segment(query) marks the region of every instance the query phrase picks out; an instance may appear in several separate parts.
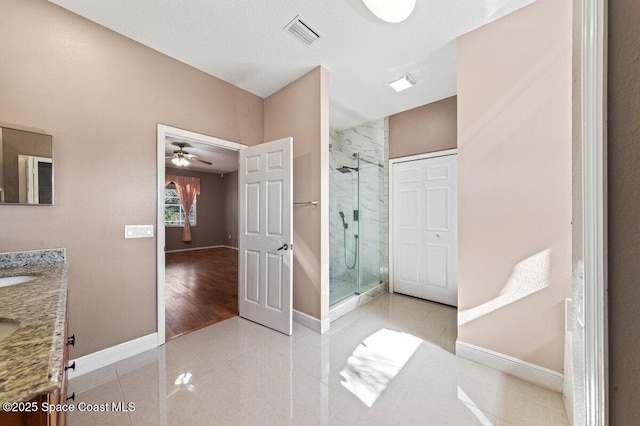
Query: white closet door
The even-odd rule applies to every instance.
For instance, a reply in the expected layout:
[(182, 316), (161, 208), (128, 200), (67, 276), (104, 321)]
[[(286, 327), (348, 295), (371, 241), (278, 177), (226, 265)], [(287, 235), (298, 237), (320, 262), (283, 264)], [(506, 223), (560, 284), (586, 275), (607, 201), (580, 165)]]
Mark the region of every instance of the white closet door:
[(405, 294), (450, 305), (457, 306), (457, 155), (449, 155), (440, 157), (397, 163), (393, 165), (393, 281), (394, 291)]

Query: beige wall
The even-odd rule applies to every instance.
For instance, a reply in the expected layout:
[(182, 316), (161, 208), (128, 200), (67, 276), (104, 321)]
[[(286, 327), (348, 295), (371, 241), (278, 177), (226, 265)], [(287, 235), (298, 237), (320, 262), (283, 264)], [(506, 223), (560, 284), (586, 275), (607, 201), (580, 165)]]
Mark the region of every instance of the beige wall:
[(224, 174), (224, 195), (225, 217), (225, 228), (224, 243), (222, 244), (232, 247), (238, 247), (238, 172)]
[(166, 175), (174, 175), (196, 177), (200, 179), (201, 193), (197, 196), (196, 219), (196, 226), (191, 227), (192, 242), (182, 242), (182, 235), (183, 227), (165, 227), (165, 251), (224, 245), (226, 241), (226, 207), (225, 203), (226, 175), (224, 178), (219, 174), (194, 171), (183, 168), (166, 168)]
[(9, 203), (19, 203), (19, 184), (18, 161), (19, 155), (27, 155), (48, 158), (52, 158), (52, 139), (50, 135), (21, 131), (14, 129), (6, 128), (2, 128), (1, 131), (2, 148), (3, 152), (0, 157), (3, 163), (2, 171), (3, 175), (2, 182), (4, 186), (5, 198), (4, 202)]
[(424, 153), (440, 151), (457, 147), (457, 96), (448, 98), (393, 115), (389, 116), (389, 158), (395, 158)]
[(640, 276), (640, 165), (640, 81), (638, 74), (640, 67), (640, 3), (636, 0), (623, 0), (608, 2), (608, 136), (608, 149), (608, 302), (609, 322), (608, 326), (609, 360), (609, 406), (610, 426), (637, 424), (640, 414), (640, 405), (638, 401), (638, 390), (640, 386), (640, 366), (637, 359), (640, 348), (640, 286), (637, 281)]
[(55, 207), (0, 206), (0, 251), (66, 247), (69, 266), (69, 306), (70, 332), (76, 334), (77, 342), (70, 355), (73, 359), (156, 331), (156, 239), (123, 239), (124, 224), (156, 224), (156, 124), (162, 123), (249, 145), (263, 142), (263, 103), (262, 99), (121, 36), (45, 1), (37, 0), (0, 0), (0, 57), (12, 59), (0, 61), (0, 125), (34, 130), (53, 135), (55, 166)]
[[(329, 137), (328, 114), (328, 74), (326, 70), (319, 67), (264, 100), (264, 132), (265, 142), (293, 136), (293, 175), (294, 185), (293, 200), (298, 202), (316, 200), (321, 200), (323, 190), (328, 192), (328, 167), (322, 167), (323, 156), (328, 154)], [(323, 209), (325, 202), (316, 207), (302, 206), (294, 207), (293, 214), (294, 226), (293, 305), (295, 309), (317, 318), (325, 318), (329, 311), (321, 306), (325, 298), (328, 305), (328, 250), (322, 251), (323, 232), (328, 235), (328, 227), (323, 227)], [(327, 180), (323, 188), (323, 179)]]
[(571, 295), (571, 166), (572, 6), (570, 0), (539, 0), (531, 5), (459, 38), (458, 51), (459, 248), (459, 319), (458, 338), (462, 341), (517, 358), (558, 372), (562, 371), (563, 353), (563, 300)]

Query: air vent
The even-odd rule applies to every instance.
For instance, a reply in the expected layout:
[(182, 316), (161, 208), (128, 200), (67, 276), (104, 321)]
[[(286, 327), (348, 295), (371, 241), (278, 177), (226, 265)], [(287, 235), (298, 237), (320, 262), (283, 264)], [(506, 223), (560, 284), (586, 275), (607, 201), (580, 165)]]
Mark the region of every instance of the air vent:
[(298, 15), (284, 27), (284, 30), (288, 32), (305, 45), (308, 46), (315, 42), (320, 38), (319, 34), (300, 19), (300, 15)]

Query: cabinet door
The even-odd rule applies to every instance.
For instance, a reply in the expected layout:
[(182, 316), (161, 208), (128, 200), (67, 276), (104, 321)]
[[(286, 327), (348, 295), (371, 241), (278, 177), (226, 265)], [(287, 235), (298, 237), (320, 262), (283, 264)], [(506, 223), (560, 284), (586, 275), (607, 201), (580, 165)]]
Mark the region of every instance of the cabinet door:
[[(39, 410), (38, 411), (25, 413), (9, 412), (0, 411), (0, 425), (5, 426), (46, 426), (52, 424), (48, 422), (48, 416), (43, 411)], [(29, 401), (36, 403), (40, 408), (44, 401), (48, 402), (48, 395), (41, 395)]]

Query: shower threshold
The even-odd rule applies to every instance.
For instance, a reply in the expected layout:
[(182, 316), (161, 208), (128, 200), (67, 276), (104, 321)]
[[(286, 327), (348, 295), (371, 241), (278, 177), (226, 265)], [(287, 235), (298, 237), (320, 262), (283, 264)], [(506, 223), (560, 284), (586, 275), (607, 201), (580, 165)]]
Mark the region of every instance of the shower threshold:
[(330, 322), (334, 321), (360, 306), (365, 304), (381, 294), (387, 292), (387, 284), (383, 282), (363, 293), (355, 293), (351, 296), (341, 301), (330, 307), (329, 315), (330, 317)]

